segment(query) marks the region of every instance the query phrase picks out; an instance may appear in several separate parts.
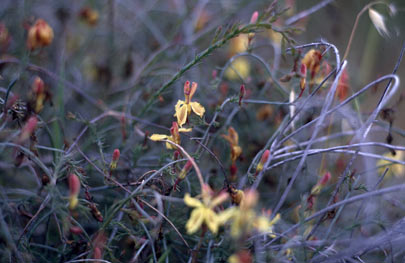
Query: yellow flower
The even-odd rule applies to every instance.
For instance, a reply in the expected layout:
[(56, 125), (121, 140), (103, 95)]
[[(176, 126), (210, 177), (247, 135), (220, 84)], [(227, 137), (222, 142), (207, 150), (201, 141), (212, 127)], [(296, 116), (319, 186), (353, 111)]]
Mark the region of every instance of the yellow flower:
[(264, 216), (260, 216), (255, 219), (253, 223), (253, 225), (258, 231), (263, 232), (268, 232), (270, 237), (274, 238), (277, 236), (275, 236), (273, 231), (274, 227), (274, 224), (278, 222), (280, 219), (280, 214), (278, 214), (271, 220), (269, 220), (268, 217)]
[(230, 80), (239, 80), (240, 78), (245, 79), (249, 76), (250, 70), (250, 65), (246, 57), (237, 57), (226, 70), (225, 72), (225, 76)]
[(200, 103), (196, 102), (191, 102), (191, 100), (197, 88), (198, 84), (194, 82), (192, 84), (190, 89), (190, 82), (188, 81), (187, 80), (184, 86), (184, 91), (185, 99), (184, 101), (180, 100), (179, 99), (177, 103), (175, 106), (175, 112), (174, 116), (177, 117), (177, 122), (180, 127), (181, 127), (186, 123), (187, 119), (187, 118), (191, 113), (192, 111), (196, 114), (202, 118), (205, 112), (205, 109)]
[(250, 233), (254, 229), (261, 232), (268, 232), (271, 238), (276, 236), (273, 233), (273, 226), (280, 219), (280, 215), (278, 214), (271, 220), (268, 219), (270, 213), (265, 216), (258, 216), (253, 208), (256, 205), (258, 197), (256, 191), (246, 191), (243, 199), (239, 207), (233, 207), (222, 212), (220, 216), (220, 222), (222, 223), (230, 220), (232, 221), (231, 230), (231, 237), (237, 238), (244, 234)]
[(184, 201), (187, 206), (194, 207), (189, 219), (186, 224), (186, 229), (188, 234), (192, 234), (196, 232), (200, 228), (202, 224), (206, 225), (212, 233), (216, 234), (220, 225), (223, 223), (220, 216), (213, 209), (218, 205), (225, 201), (228, 197), (227, 193), (223, 192), (218, 196), (212, 199), (212, 193), (208, 185), (203, 185), (202, 196), (203, 201), (193, 198), (187, 193), (185, 194)]
[(221, 135), (224, 139), (228, 141), (231, 147), (231, 158), (233, 164), (241, 154), (242, 153), (242, 149), (238, 144), (238, 134), (234, 129), (233, 127), (229, 127), (228, 130), (228, 135)]
[(237, 37), (233, 38), (230, 42), (229, 54), (230, 56), (234, 56), (236, 54), (244, 52), (248, 49), (249, 43), (248, 35), (246, 34), (241, 34)]
[[(151, 140), (156, 141), (169, 140), (177, 144), (179, 144), (181, 143), (180, 136), (179, 132), (190, 132), (193, 130), (190, 128), (178, 128), (178, 126), (177, 122), (173, 122), (170, 131), (171, 135), (157, 134), (152, 134), (150, 137)], [(176, 149), (176, 146), (172, 145), (171, 144), (166, 142), (166, 148), (169, 149)]]
[[(382, 159), (377, 162), (377, 166), (380, 166), (379, 170), (378, 170), (380, 174), (383, 174), (386, 168), (386, 164), (389, 169), (387, 175), (391, 175), (393, 174), (398, 177), (403, 176), (405, 175), (405, 169), (404, 165), (395, 163), (396, 164), (389, 165), (393, 162), (386, 160), (382, 160)], [(404, 161), (405, 157), (405, 155), (403, 151), (395, 151), (395, 155), (391, 152), (389, 152), (383, 155), (384, 157), (392, 159), (399, 161)]]

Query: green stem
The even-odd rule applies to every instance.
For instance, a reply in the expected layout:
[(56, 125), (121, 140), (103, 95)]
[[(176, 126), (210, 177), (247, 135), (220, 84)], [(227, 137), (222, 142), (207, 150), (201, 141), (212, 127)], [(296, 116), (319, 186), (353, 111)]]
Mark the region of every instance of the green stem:
[(216, 42), (200, 53), (196, 56), (194, 60), (190, 62), (182, 68), (167, 82), (157, 91), (154, 93), (145, 106), (141, 110), (140, 116), (144, 115), (159, 96), (187, 71), (202, 60), (202, 59), (206, 57), (210, 54), (215, 50), (225, 45), (228, 41), (242, 33), (250, 33), (258, 29), (263, 28), (271, 28), (271, 24), (267, 23), (259, 23), (255, 24), (250, 24), (243, 27), (234, 29), (232, 32), (225, 36), (220, 40)]

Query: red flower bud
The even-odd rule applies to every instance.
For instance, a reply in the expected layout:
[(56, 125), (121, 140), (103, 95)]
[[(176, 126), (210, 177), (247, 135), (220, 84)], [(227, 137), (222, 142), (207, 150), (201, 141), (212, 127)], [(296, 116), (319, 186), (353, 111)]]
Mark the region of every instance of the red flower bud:
[(32, 89), (34, 93), (34, 94), (38, 95), (43, 93), (45, 90), (45, 86), (43, 81), (40, 77), (36, 76), (34, 80), (32, 85)]
[(74, 209), (77, 206), (78, 202), (78, 197), (80, 190), (80, 181), (77, 175), (73, 173), (71, 174), (70, 174), (68, 178), (69, 192), (70, 193), (69, 198), (69, 207), (70, 209)]
[(331, 178), (331, 174), (330, 172), (326, 172), (322, 177), (319, 182), (320, 185), (324, 186), (328, 183)]
[(68, 178), (69, 192), (71, 196), (75, 195), (76, 196), (79, 194), (80, 190), (80, 185), (81, 187), (80, 181), (77, 175), (73, 173), (71, 174), (70, 174)]
[(263, 154), (259, 163), (256, 168), (256, 174), (261, 171), (263, 170), (264, 166), (268, 159), (270, 154), (270, 152), (267, 148)]
[(75, 235), (79, 235), (83, 233), (82, 229), (80, 227), (76, 226), (72, 226), (71, 228), (70, 226), (70, 232)]
[(258, 11), (255, 11), (252, 15), (250, 20), (250, 24), (253, 24), (257, 22), (259, 14)]
[(239, 99), (239, 106), (241, 106), (242, 99), (243, 99), (246, 93), (245, 85), (242, 84), (240, 88)]
[(189, 159), (181, 171), (179, 177), (181, 180), (184, 179), (188, 172), (191, 170), (192, 166), (193, 166), (191, 161)]
[(19, 142), (20, 143), (21, 143), (28, 139), (35, 130), (37, 126), (38, 121), (36, 117), (34, 116), (33, 116), (29, 118), (29, 119), (22, 129), (21, 134), (18, 140)]
[(112, 170), (116, 169), (118, 161), (120, 156), (120, 152), (119, 149), (115, 149), (112, 156), (112, 160), (110, 164), (110, 169)]
[(112, 160), (116, 162), (118, 161), (120, 156), (120, 152), (119, 149), (115, 149), (113, 153), (113, 155)]

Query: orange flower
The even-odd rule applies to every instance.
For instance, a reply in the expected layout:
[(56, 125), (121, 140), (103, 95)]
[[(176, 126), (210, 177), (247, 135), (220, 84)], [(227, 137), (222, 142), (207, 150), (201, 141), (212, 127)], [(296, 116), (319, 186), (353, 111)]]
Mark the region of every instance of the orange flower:
[(31, 26), (28, 32), (27, 45), (27, 47), (31, 50), (32, 50), (50, 45), (52, 41), (54, 36), (53, 29), (42, 19), (38, 19), (33, 26)]

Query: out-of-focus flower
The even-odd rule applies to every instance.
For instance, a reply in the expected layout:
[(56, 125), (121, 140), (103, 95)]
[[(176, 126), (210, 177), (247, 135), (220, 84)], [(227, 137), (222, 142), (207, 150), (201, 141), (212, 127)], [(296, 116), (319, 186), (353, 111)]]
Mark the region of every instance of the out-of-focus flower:
[(331, 178), (331, 174), (330, 172), (326, 172), (318, 181), (316, 185), (311, 189), (311, 195), (319, 195), (319, 194), (324, 187), (328, 183)]
[(228, 262), (231, 263), (252, 263), (253, 261), (252, 256), (249, 251), (245, 250), (241, 250), (234, 254), (229, 257)]
[[(391, 165), (389, 164), (393, 163), (390, 161), (381, 159), (377, 162), (377, 166), (379, 166), (378, 170), (380, 174), (383, 174), (387, 166), (389, 169), (386, 176), (386, 177), (393, 174), (397, 177), (404, 177), (405, 175), (405, 166), (401, 164), (395, 163)], [(404, 151), (395, 151), (395, 154), (392, 152), (385, 153), (383, 156), (387, 158), (393, 159), (399, 161), (404, 161), (405, 159), (405, 155)]]
[(18, 143), (20, 143), (20, 144), (27, 140), (33, 133), (35, 130), (37, 126), (38, 120), (35, 116), (31, 116), (33, 117), (30, 117), (22, 129), (18, 139)]
[[(93, 240), (92, 245), (93, 243), (93, 259), (103, 259), (103, 253), (107, 238), (104, 232), (103, 231), (99, 231), (101, 232), (98, 232)], [(95, 261), (98, 263), (101, 261)]]
[(27, 47), (31, 50), (43, 47), (50, 45), (52, 41), (54, 36), (53, 29), (42, 19), (38, 19), (30, 28), (28, 32), (27, 43)]
[(269, 118), (273, 115), (274, 111), (273, 107), (270, 105), (262, 105), (258, 110), (256, 114), (256, 119), (260, 121), (263, 121)]
[(271, 212), (266, 215), (268, 216), (262, 215), (258, 216), (253, 208), (256, 206), (258, 198), (257, 192), (253, 190), (247, 190), (244, 194), (243, 198), (238, 207), (233, 207), (228, 209), (221, 213), (220, 218), (220, 222), (232, 221), (231, 230), (231, 237), (237, 238), (245, 234), (249, 234), (254, 229), (260, 232), (268, 232), (271, 237), (274, 237), (273, 230), (273, 225), (279, 221), (281, 215), (277, 214), (271, 221), (268, 217), (271, 215)]
[(247, 51), (249, 43), (248, 36), (247, 34), (242, 34), (238, 36), (232, 39), (231, 38), (230, 44), (229, 55), (230, 57), (243, 52)]
[(200, 12), (200, 14), (195, 24), (194, 28), (194, 32), (197, 32), (204, 28), (207, 23), (211, 18), (211, 17), (208, 12), (204, 9)]
[(230, 126), (228, 129), (228, 134), (226, 135), (221, 135), (223, 138), (229, 142), (231, 149), (231, 158), (233, 164), (241, 154), (242, 153), (242, 149), (239, 145), (239, 138), (238, 134), (233, 127)]
[(230, 80), (239, 80), (240, 78), (245, 79), (249, 76), (250, 72), (250, 65), (246, 57), (237, 57), (226, 70), (225, 72), (225, 76)]
[(389, 33), (385, 23), (385, 19), (384, 16), (383, 16), (375, 10), (371, 8), (368, 9), (369, 16), (373, 24), (377, 30), (380, 35), (384, 37), (388, 37), (389, 35)]
[[(179, 132), (191, 132), (192, 130), (192, 128), (179, 128), (177, 122), (172, 122), (172, 126), (170, 130), (171, 135), (157, 134), (152, 134), (150, 137), (151, 140), (156, 141), (168, 140), (180, 145), (181, 141), (180, 135)], [(166, 142), (166, 148), (169, 149), (177, 149), (177, 147), (171, 144)]]
[(80, 18), (89, 25), (92, 26), (96, 25), (99, 19), (99, 13), (95, 10), (89, 7), (85, 7), (80, 10), (79, 15)]
[(224, 222), (220, 220), (220, 217), (214, 210), (215, 207), (223, 202), (228, 198), (228, 194), (224, 192), (220, 193), (218, 196), (213, 198), (213, 194), (211, 190), (208, 185), (203, 185), (202, 190), (202, 202), (196, 198), (192, 198), (188, 193), (185, 194), (184, 201), (187, 206), (194, 208), (191, 214), (189, 219), (186, 224), (187, 233), (192, 234), (196, 232), (204, 223), (212, 233), (217, 234), (219, 226)]
[(70, 174), (68, 178), (69, 194), (69, 207), (70, 209), (74, 209), (77, 206), (78, 202), (78, 198), (80, 191), (80, 185), (81, 187), (80, 181), (77, 175), (73, 173), (71, 174)]
[(5, 51), (8, 47), (11, 41), (11, 37), (7, 28), (4, 23), (0, 23), (0, 47), (2, 51)]
[(184, 93), (185, 99), (184, 101), (180, 100), (179, 99), (177, 103), (175, 106), (175, 112), (174, 116), (177, 117), (177, 122), (180, 127), (182, 127), (186, 122), (189, 115), (193, 112), (202, 118), (205, 112), (205, 109), (200, 103), (196, 102), (192, 102), (191, 100), (193, 96), (196, 91), (198, 84), (194, 82), (192, 83), (190, 88), (190, 82), (186, 81), (184, 85)]

